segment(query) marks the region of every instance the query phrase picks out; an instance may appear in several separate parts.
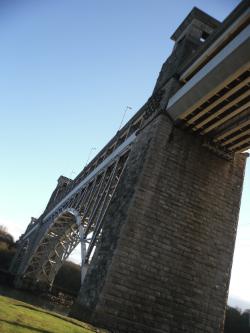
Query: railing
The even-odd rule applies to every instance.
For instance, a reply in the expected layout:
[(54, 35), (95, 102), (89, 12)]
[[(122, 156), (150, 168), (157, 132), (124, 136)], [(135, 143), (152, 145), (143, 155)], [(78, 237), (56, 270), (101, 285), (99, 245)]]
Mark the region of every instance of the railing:
[(50, 218), (55, 213), (63, 207), (63, 205), (75, 195), (79, 194), (84, 187), (98, 174), (110, 164), (112, 164), (113, 160), (124, 153), (133, 142), (134, 141), (136, 137), (135, 133), (131, 135), (120, 145), (104, 160), (91, 172), (77, 185), (67, 194), (64, 197), (43, 219), (43, 223), (46, 223)]

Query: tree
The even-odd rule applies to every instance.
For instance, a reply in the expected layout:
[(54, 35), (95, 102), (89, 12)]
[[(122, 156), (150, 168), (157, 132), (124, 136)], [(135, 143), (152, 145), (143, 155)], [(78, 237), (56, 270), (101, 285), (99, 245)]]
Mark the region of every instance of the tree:
[(225, 324), (224, 329), (224, 333), (250, 333), (250, 310), (246, 310), (246, 311), (242, 313), (240, 309), (232, 308), (233, 307), (228, 307), (226, 313)]
[(1, 225), (0, 226), (0, 269), (3, 270), (8, 270), (10, 263), (15, 253), (16, 247), (15, 249), (15, 244), (13, 236), (7, 232), (7, 228), (5, 226)]

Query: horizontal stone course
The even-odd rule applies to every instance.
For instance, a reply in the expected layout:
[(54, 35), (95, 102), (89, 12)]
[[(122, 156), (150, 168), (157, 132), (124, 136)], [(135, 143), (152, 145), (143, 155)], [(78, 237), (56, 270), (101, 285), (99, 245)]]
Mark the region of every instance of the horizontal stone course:
[(124, 171), (104, 219), (104, 226), (99, 247), (95, 254), (76, 303), (72, 312), (74, 316), (108, 328), (120, 333), (217, 333), (222, 332), (238, 218), (246, 156), (239, 154), (229, 161), (217, 156), (203, 145), (202, 139), (174, 125), (165, 111), (169, 98), (181, 87), (178, 77), (178, 70), (200, 46), (200, 40), (196, 40), (191, 27), (189, 31), (176, 45), (172, 54), (162, 67), (154, 92), (162, 88), (164, 96), (160, 102), (160, 107), (148, 113), (133, 145)]
[[(133, 148), (122, 180), (113, 199), (107, 217), (100, 248), (93, 261), (93, 266), (100, 267), (101, 262), (106, 263), (105, 273), (95, 283), (101, 287), (99, 294), (92, 300), (91, 317), (86, 318), (94, 323), (115, 329), (121, 332), (193, 332), (219, 332), (222, 328), (236, 231), (245, 157), (239, 156), (231, 162), (220, 159), (204, 148), (196, 138), (176, 128), (170, 143), (168, 134), (173, 130), (171, 124), (163, 114), (157, 118), (139, 134), (136, 144)], [(85, 291), (95, 288), (92, 279), (93, 275), (90, 271), (89, 278), (83, 288), (80, 303), (82, 307), (86, 306), (88, 297)], [(108, 244), (114, 249), (111, 254)], [(115, 226), (111, 217), (115, 215)], [(125, 191), (123, 186), (126, 181)]]

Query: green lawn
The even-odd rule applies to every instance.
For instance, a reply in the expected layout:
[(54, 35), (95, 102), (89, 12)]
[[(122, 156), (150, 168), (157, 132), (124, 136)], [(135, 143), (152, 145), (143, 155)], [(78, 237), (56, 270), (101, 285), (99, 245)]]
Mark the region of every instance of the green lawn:
[(92, 326), (71, 318), (65, 317), (56, 313), (44, 310), (35, 306), (6, 297), (0, 296), (0, 333), (28, 333), (32, 332), (39, 333), (89, 333), (98, 332), (103, 333), (108, 331), (97, 329)]

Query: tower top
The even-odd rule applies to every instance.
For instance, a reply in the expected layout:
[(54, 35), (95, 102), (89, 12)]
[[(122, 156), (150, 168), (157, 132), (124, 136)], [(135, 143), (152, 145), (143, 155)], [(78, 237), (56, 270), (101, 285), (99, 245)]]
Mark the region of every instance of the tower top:
[(205, 40), (214, 30), (220, 26), (221, 22), (204, 12), (196, 7), (195, 6), (179, 26), (170, 38), (174, 41), (177, 42), (184, 36), (189, 35), (195, 38), (196, 39), (197, 38)]
[(58, 186), (62, 186), (67, 185), (73, 180), (69, 178), (62, 175), (58, 178), (57, 183), (58, 181)]

